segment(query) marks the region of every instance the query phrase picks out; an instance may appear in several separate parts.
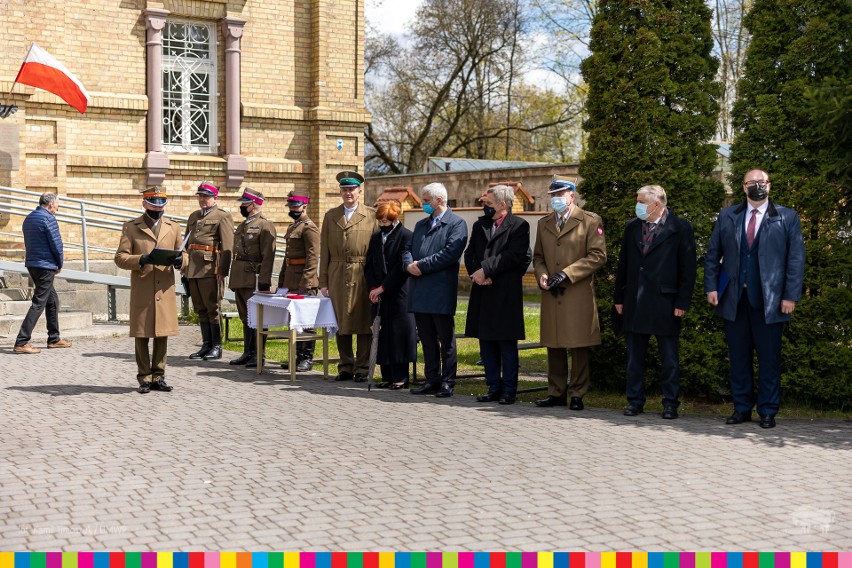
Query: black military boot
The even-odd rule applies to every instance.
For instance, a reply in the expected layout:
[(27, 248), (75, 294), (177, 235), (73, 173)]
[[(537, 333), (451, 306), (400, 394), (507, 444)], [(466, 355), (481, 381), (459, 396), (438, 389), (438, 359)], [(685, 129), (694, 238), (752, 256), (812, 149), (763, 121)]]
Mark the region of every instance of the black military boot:
[(313, 356), (316, 342), (314, 341), (299, 342), (299, 349), (297, 352), (297, 371), (304, 372), (312, 370)]
[(243, 324), (243, 353), (239, 358), (229, 361), (229, 365), (245, 365), (253, 356), (253, 346), (255, 338), (254, 330)]
[(204, 358), (209, 353), (212, 348), (211, 337), (211, 327), (210, 323), (205, 321), (199, 323), (201, 331), (203, 343), (199, 351), (191, 354), (188, 358), (195, 360)]
[(221, 327), (219, 322), (210, 322), (209, 326), (211, 333), (211, 350), (202, 358), (205, 360), (217, 360), (222, 358), (222, 342)]
[[(256, 330), (252, 329), (253, 340), (252, 341), (253, 347), (250, 360), (246, 361), (246, 368), (257, 368), (258, 362), (258, 350), (256, 336)], [(263, 335), (262, 342), (263, 351), (265, 354), (265, 347), (267, 339), (267, 335)], [(262, 361), (265, 365), (265, 356)]]

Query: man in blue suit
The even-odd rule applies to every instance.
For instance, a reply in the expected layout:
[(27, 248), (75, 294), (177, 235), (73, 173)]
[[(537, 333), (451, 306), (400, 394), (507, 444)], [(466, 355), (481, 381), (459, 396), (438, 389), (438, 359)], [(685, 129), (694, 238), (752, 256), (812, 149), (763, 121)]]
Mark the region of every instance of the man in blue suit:
[(463, 219), (453, 213), (447, 205), (447, 190), (441, 183), (432, 183), (422, 188), (421, 195), (424, 210), (428, 216), (415, 224), (410, 249), (403, 251), (403, 266), (412, 277), (409, 281), (408, 310), (414, 314), (416, 327), (423, 349), (426, 382), (422, 387), (410, 390), (412, 394), (435, 394), (438, 398), (452, 397), (457, 370), (457, 360), (454, 319), (457, 301), (460, 260), (468, 239), (467, 225)]
[(780, 403), (781, 342), (783, 324), (789, 320), (801, 295), (805, 262), (805, 253), (800, 221), (794, 210), (778, 205), (768, 199), (771, 186), (768, 174), (760, 170), (751, 170), (745, 175), (743, 187), (747, 202), (722, 209), (713, 231), (705, 260), (705, 290), (709, 304), (716, 306), (715, 313), (724, 319), (730, 360), (730, 382), (735, 410), (725, 423), (734, 424), (751, 421), (754, 404), (753, 357), (756, 351), (758, 363), (757, 409), (763, 428), (773, 428)]

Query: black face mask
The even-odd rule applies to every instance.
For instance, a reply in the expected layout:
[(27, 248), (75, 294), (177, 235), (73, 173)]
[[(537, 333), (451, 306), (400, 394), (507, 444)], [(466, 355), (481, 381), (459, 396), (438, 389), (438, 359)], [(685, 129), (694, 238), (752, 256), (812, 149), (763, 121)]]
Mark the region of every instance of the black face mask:
[(159, 220), (163, 213), (163, 211), (150, 210), (146, 210), (146, 214), (152, 219), (156, 221), (157, 220)]
[(250, 206), (245, 205), (244, 206), (240, 206), (240, 212), (242, 216), (247, 218), (249, 216), (248, 207)]
[(496, 214), (496, 209), (492, 207), (485, 205), (483, 207), (483, 211), (486, 217), (490, 219)]
[(394, 229), (394, 225), (390, 225), (388, 226), (380, 226), (379, 228), (383, 234), (388, 234)]
[(746, 187), (747, 193), (748, 198), (755, 202), (762, 201), (768, 196), (767, 183), (763, 182), (749, 182)]
[(301, 211), (289, 211), (288, 214), (292, 219), (297, 220), (301, 217), (302, 213)]

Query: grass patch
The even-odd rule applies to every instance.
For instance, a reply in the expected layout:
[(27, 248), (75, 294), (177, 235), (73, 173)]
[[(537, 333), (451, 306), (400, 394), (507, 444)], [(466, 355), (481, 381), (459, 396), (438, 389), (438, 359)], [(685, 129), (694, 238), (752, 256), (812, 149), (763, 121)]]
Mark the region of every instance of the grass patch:
[[(542, 349), (521, 350), (519, 354), (521, 379), (518, 384), (520, 390), (547, 386), (547, 370), (546, 351)], [(729, 416), (733, 408), (731, 403), (683, 396), (679, 411), (683, 414)], [(470, 338), (457, 339), (458, 371), (460, 375), (483, 372), (484, 368), (476, 363), (480, 360), (478, 340)], [(827, 411), (801, 406), (782, 406), (778, 419), (792, 418), (801, 419), (852, 419), (852, 412)], [(529, 304), (540, 302), (539, 296), (525, 296), (524, 316), (526, 339), (521, 343), (538, 343), (540, 336), (539, 322), (540, 308)], [(585, 406), (595, 408), (622, 409), (627, 403), (623, 392), (596, 392), (592, 384), (592, 389), (584, 398)], [(457, 380), (455, 391), (457, 396), (474, 396), (488, 392), (483, 378)], [(267, 360), (284, 361), (288, 358), (287, 341), (269, 340), (267, 344)], [(459, 298), (455, 319), (456, 333), (464, 333), (468, 302), (466, 298)], [(645, 413), (662, 413), (661, 395), (652, 389), (646, 393), (648, 400), (645, 406)], [(546, 391), (518, 395), (518, 401), (530, 403), (546, 396)], [(423, 381), (423, 359), (422, 348), (418, 343), (418, 380)], [(237, 320), (232, 320), (231, 337), (242, 338), (242, 327)], [(225, 349), (242, 353), (242, 341), (230, 341), (225, 343)], [(334, 359), (339, 357), (336, 340), (329, 338), (329, 358)], [(322, 350), (321, 341), (317, 341), (315, 357), (321, 360)], [(336, 375), (336, 364), (331, 362), (329, 372)], [(375, 380), (382, 379), (378, 366), (375, 373)]]

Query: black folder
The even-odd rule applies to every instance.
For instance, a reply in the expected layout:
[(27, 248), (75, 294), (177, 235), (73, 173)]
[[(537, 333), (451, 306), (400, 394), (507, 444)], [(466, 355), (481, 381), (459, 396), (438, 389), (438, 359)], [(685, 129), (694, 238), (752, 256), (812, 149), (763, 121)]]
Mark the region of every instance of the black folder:
[(181, 255), (181, 251), (156, 248), (155, 247), (150, 254), (152, 264), (157, 265), (172, 265), (174, 260)]

